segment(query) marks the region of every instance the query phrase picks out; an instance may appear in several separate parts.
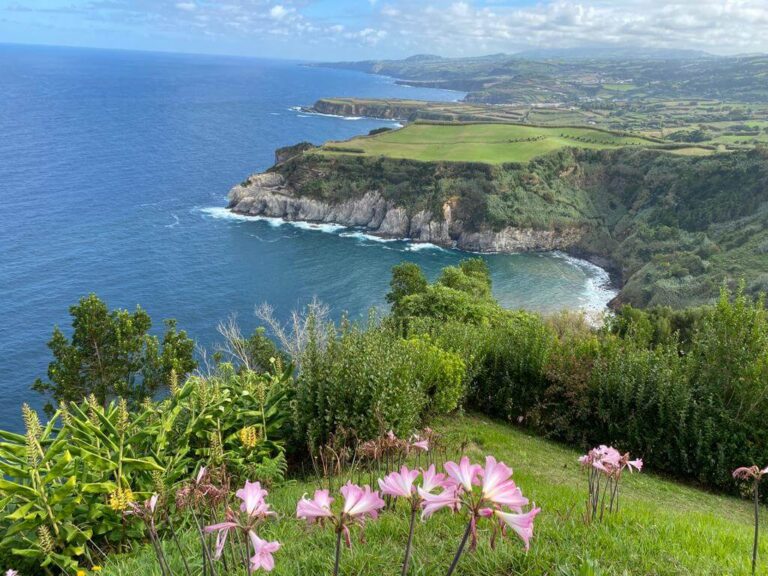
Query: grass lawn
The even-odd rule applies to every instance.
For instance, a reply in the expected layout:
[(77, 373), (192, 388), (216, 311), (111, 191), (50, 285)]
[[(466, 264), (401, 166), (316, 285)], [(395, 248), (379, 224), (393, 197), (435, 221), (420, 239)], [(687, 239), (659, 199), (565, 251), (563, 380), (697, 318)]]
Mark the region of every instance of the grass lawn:
[[(711, 494), (645, 473), (628, 476), (623, 480), (622, 510), (599, 524), (586, 525), (581, 515), (586, 495), (586, 481), (576, 461), (578, 453), (506, 425), (479, 417), (469, 416), (440, 420), (433, 426), (456, 446), (466, 440), (468, 454), (479, 462), (489, 453), (513, 467), (514, 478), (525, 494), (541, 508), (530, 550), (527, 554), (519, 541), (508, 535), (494, 550), (490, 549), (488, 523), (481, 523), (479, 550), (463, 556), (456, 574), (483, 576), (498, 576), (515, 574), (568, 576), (620, 574), (667, 575), (748, 575), (752, 538), (751, 509), (747, 502)], [(315, 575), (331, 573), (334, 537), (331, 531), (308, 526), (294, 519), (296, 501), (305, 493), (313, 493), (313, 483), (290, 482), (271, 491), (268, 500), (282, 517), (260, 531), (263, 538), (280, 540), (283, 546), (276, 554), (274, 575)], [(359, 542), (357, 532), (353, 533), (353, 549), (342, 551), (341, 574), (378, 576), (398, 574), (408, 528), (406, 506), (401, 506), (367, 525), (364, 544)], [(463, 531), (465, 518), (442, 511), (416, 527), (411, 575), (442, 575), (446, 571)], [(103, 576), (130, 576), (159, 574), (149, 547), (126, 557), (114, 557), (104, 566)], [(182, 538), (189, 564), (199, 566), (199, 550), (191, 533)], [(579, 570), (586, 558), (598, 564), (600, 570), (593, 572)], [(172, 545), (166, 544), (174, 566), (180, 567), (182, 561)], [(768, 557), (768, 548), (763, 541), (761, 555)]]
[(467, 124), (445, 125), (421, 123), (414, 123), (402, 129), (386, 132), (370, 137), (359, 137), (341, 143), (335, 142), (327, 143), (323, 150), (327, 154), (352, 153), (427, 161), (452, 161), (483, 162), (495, 164), (511, 162), (526, 162), (536, 157), (564, 147), (574, 147), (596, 149), (615, 148), (623, 146), (652, 146), (654, 142), (641, 137), (605, 132), (587, 127), (566, 128), (528, 125), (502, 124)]

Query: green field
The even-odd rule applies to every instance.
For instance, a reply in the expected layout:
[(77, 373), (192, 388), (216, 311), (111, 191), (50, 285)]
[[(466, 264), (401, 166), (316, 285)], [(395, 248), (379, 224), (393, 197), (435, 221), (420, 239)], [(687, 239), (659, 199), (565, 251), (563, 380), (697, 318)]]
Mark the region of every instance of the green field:
[(626, 146), (653, 146), (655, 142), (645, 138), (598, 130), (587, 127), (553, 127), (507, 124), (466, 124), (450, 125), (415, 123), (404, 128), (372, 136), (360, 137), (343, 142), (329, 142), (323, 148), (324, 153), (335, 154), (359, 154), (428, 161), (482, 162), (496, 164), (515, 162), (526, 162), (536, 157), (567, 147), (598, 149), (616, 148)]
[[(713, 495), (645, 473), (627, 476), (623, 481), (622, 511), (599, 524), (587, 525), (582, 518), (587, 482), (577, 463), (578, 452), (532, 436), (510, 426), (479, 417), (455, 417), (437, 422), (435, 427), (453, 447), (464, 444), (470, 457), (480, 462), (489, 453), (513, 467), (515, 480), (525, 494), (541, 508), (529, 553), (510, 535), (491, 551), (489, 526), (481, 524), (479, 549), (462, 557), (457, 574), (478, 576), (531, 575), (548, 574), (562, 576), (630, 574), (718, 576), (748, 574), (752, 539), (750, 503), (733, 498)], [(291, 481), (272, 490), (267, 499), (281, 516), (260, 530), (263, 538), (280, 540), (283, 546), (276, 554), (274, 575), (330, 574), (334, 537), (332, 531), (309, 527), (294, 518), (297, 499), (315, 489), (313, 481)], [(408, 528), (407, 511), (404, 506), (383, 513), (379, 520), (367, 524), (364, 545), (354, 534), (352, 549), (342, 551), (342, 575), (397, 575)], [(464, 528), (463, 518), (442, 511), (427, 522), (416, 527), (411, 575), (444, 575)], [(113, 556), (104, 567), (103, 576), (160, 575), (149, 546), (125, 557)], [(191, 531), (181, 538), (189, 564), (200, 567), (200, 549)], [(181, 574), (182, 560), (173, 543), (165, 542), (174, 573)], [(583, 565), (588, 561), (598, 563), (598, 572), (585, 571)], [(764, 558), (768, 553), (764, 540), (760, 552)]]

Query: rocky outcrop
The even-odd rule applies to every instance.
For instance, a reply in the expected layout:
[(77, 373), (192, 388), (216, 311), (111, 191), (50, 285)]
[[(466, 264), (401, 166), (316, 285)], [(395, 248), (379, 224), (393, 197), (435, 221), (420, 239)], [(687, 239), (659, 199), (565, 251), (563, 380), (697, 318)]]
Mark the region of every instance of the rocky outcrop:
[(301, 142), (295, 145), (278, 148), (275, 152), (275, 164), (279, 164), (287, 161), (294, 157), (314, 148), (316, 146), (309, 142)]
[(317, 113), (349, 117), (364, 117), (403, 121), (411, 121), (415, 119), (419, 109), (419, 105), (415, 103), (383, 100), (378, 101), (346, 99), (320, 99), (308, 110)]
[(369, 232), (383, 237), (407, 239), (476, 252), (502, 252), (507, 253), (529, 251), (565, 250), (577, 244), (584, 232), (576, 228), (557, 231), (510, 227), (496, 231), (491, 229), (468, 230), (461, 220), (454, 218), (450, 204), (444, 203), (442, 213), (438, 217), (426, 209), (412, 214), (388, 201), (378, 191), (372, 190), (361, 196), (336, 203), (330, 203), (299, 194), (288, 185), (282, 175), (274, 172), (253, 175), (229, 192), (229, 209), (239, 214), (282, 218), (286, 220), (341, 224), (345, 226), (363, 228)]

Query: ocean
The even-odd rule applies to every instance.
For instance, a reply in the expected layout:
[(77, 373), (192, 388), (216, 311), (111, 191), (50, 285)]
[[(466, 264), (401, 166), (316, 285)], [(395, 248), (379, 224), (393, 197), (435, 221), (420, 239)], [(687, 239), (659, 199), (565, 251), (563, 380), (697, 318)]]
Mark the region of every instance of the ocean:
[[(322, 97), (346, 96), (457, 100), (462, 93), (399, 86), (392, 79), (347, 71), (309, 67), (296, 62), (229, 57), (0, 45), (0, 394), (0, 428), (19, 430), (21, 402), (40, 408), (45, 399), (29, 389), (36, 377), (45, 378), (50, 355), (46, 345), (55, 324), (69, 332), (68, 308), (91, 291), (114, 307), (147, 309), (159, 334), (163, 318), (174, 318), (204, 349), (213, 350), (218, 339), (215, 325), (234, 313), (245, 332), (255, 328), (254, 306), (268, 301), (282, 318), (315, 297), (328, 304), (337, 318), (344, 310), (358, 318), (374, 306), (384, 310), (391, 266), (406, 259), (420, 264), (433, 279), (444, 266), (457, 263), (466, 254), (433, 246), (382, 240), (340, 227), (299, 225), (234, 216), (225, 210), (227, 192), (234, 184), (272, 164), (275, 148), (303, 141), (319, 143), (329, 139), (343, 139), (395, 123), (365, 118), (344, 118), (307, 114), (298, 109)], [(562, 308), (601, 309), (613, 295), (604, 270), (561, 254), (485, 255), (493, 275), (495, 296), (506, 306), (552, 311)]]

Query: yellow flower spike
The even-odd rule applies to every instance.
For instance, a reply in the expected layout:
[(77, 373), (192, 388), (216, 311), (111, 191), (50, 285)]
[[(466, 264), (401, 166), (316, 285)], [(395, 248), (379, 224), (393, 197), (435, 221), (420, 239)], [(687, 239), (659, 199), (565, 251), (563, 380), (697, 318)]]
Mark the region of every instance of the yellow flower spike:
[(102, 567), (97, 565), (98, 566), (93, 566), (92, 569), (93, 572), (100, 572), (102, 569)]
[(86, 571), (84, 570), (78, 570), (76, 574), (76, 576), (86, 576)]
[(254, 448), (257, 444), (258, 440), (258, 435), (255, 426), (246, 426), (239, 431), (239, 435), (241, 442), (245, 448), (250, 449)]
[(125, 511), (135, 499), (130, 487), (125, 488), (119, 487), (109, 495), (109, 506), (115, 511)]

